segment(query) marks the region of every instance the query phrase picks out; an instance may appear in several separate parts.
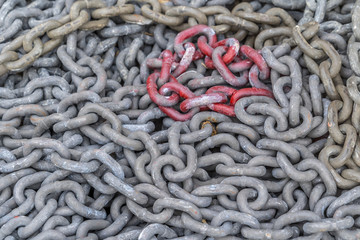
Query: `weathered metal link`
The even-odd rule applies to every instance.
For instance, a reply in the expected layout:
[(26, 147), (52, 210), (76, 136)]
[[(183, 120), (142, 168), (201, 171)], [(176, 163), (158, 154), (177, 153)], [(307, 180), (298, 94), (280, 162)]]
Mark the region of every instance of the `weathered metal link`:
[[(42, 24), (46, 24), (45, 29), (35, 34), (39, 36), (47, 32), (47, 36), (53, 39), (62, 37), (78, 29), (98, 30), (107, 27), (108, 18), (120, 15), (126, 22), (146, 25), (150, 24), (154, 21), (160, 23), (173, 27), (178, 30), (183, 30), (187, 24), (184, 25), (184, 15), (189, 16), (189, 26), (196, 24), (208, 24), (207, 15), (215, 13), (212, 7), (206, 7), (198, 9), (189, 7), (165, 7), (164, 3), (160, 3), (152, 0), (137, 1), (141, 3), (149, 3), (141, 5), (141, 12), (144, 16), (137, 14), (129, 14), (135, 11), (134, 7), (130, 4), (126, 4), (126, 1), (118, 1), (115, 6), (111, 6), (107, 7), (103, 2), (94, 0), (89, 2), (79, 1), (71, 7), (69, 15), (64, 16), (56, 21), (60, 22), (60, 26), (54, 25), (50, 26), (47, 21)], [(221, 28), (214, 26), (215, 32), (228, 32), (234, 27), (242, 27), (246, 30), (252, 33), (258, 33), (258, 28), (257, 23), (275, 25), (279, 25), (282, 19), (288, 26), (292, 27), (294, 23), (290, 16), (278, 9), (267, 12), (267, 14), (252, 12), (251, 5), (243, 5), (246, 3), (242, 3), (234, 7), (230, 15), (230, 11), (216, 10), (219, 14), (216, 15), (215, 20), (218, 24), (226, 24)], [(46, 48), (44, 42), (44, 50), (41, 55), (48, 52), (60, 43), (49, 44), (51, 49)], [(24, 49), (30, 50), (29, 40), (24, 40)], [(91, 16), (85, 11), (82, 11), (86, 9), (92, 9)], [(90, 17), (100, 20), (90, 21)], [(28, 62), (27, 66), (31, 64), (33, 62)], [(228, 25), (231, 27), (224, 27)]]
[(360, 0), (263, 0), (247, 1), (221, 0), (161, 0), (106, 0), (48, 1), (0, 0), (0, 239), (152, 239), (223, 239), (360, 239), (360, 233), (360, 56)]

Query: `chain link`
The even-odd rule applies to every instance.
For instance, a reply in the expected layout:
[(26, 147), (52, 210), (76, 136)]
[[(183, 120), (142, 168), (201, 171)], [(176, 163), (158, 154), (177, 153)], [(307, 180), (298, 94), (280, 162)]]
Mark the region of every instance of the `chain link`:
[[(0, 1), (0, 20), (2, 35), (0, 41), (12, 40), (0, 46), (0, 239), (142, 239), (251, 239), (355, 239), (359, 238), (360, 194), (359, 154), (360, 110), (359, 30), (360, 2), (333, 0), (268, 0), (245, 2), (224, 0), (200, 1), (160, 1), (150, 0), (128, 1), (57, 1), (58, 8), (45, 1)], [(31, 20), (22, 22), (18, 17), (23, 9), (29, 11), (23, 14)], [(19, 34), (21, 27), (30, 28)], [(185, 31), (178, 34), (169, 29)], [(2, 17), (13, 9), (9, 17)], [(223, 6), (234, 6), (232, 11)]]
[[(133, 5), (127, 4), (125, 0), (119, 0), (115, 6), (106, 7), (104, 3), (100, 0), (91, 0), (89, 1), (77, 1), (71, 6), (69, 14), (64, 16), (58, 20), (50, 20), (41, 24), (36, 26), (24, 35), (18, 37), (2, 49), (0, 56), (1, 60), (0, 69), (0, 75), (4, 74), (8, 71), (21, 71), (32, 64), (35, 60), (54, 49), (60, 45), (64, 37), (78, 29), (91, 30), (99, 30), (105, 28), (108, 24), (108, 19), (112, 17), (121, 17), (125, 22), (143, 25), (149, 25), (155, 22), (167, 25), (175, 30), (180, 31), (197, 24), (207, 24), (209, 20), (207, 16), (214, 16), (217, 26), (210, 26), (218, 33), (227, 33), (233, 28), (242, 28), (252, 34), (257, 34), (259, 31), (257, 24), (268, 24), (274, 26), (284, 23), (292, 27), (295, 24), (291, 17), (282, 9), (273, 9), (265, 14), (252, 12), (252, 7), (247, 3), (242, 3), (235, 6), (230, 13), (226, 8), (212, 6), (197, 8), (185, 6), (167, 8), (165, 4), (155, 0), (138, 0), (139, 3), (144, 3), (141, 8), (141, 15), (133, 13), (135, 10)], [(27, 52), (31, 52), (30, 55), (19, 57), (13, 53), (22, 48)], [(40, 38), (45, 35), (51, 39), (44, 42), (39, 42), (35, 45), (35, 38)], [(242, 36), (234, 36), (240, 40)], [(185, 22), (186, 15), (189, 19)]]

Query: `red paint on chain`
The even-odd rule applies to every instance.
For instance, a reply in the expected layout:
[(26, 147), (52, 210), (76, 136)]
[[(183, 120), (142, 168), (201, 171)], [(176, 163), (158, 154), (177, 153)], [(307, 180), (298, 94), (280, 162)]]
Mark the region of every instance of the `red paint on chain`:
[(264, 59), (261, 55), (261, 54), (257, 52), (257, 51), (249, 46), (245, 45), (242, 45), (240, 49), (241, 52), (258, 66), (260, 72), (259, 77), (263, 80), (269, 78), (270, 74), (270, 69)]
[(214, 47), (223, 46), (228, 46), (227, 51), (223, 57), (223, 60), (225, 64), (228, 64), (233, 61), (236, 56), (238, 55), (240, 48), (240, 44), (237, 39), (233, 38), (228, 38), (217, 42)]
[(233, 88), (225, 86), (214, 86), (210, 88), (206, 91), (206, 94), (211, 93), (220, 92), (226, 94), (226, 96), (231, 97), (237, 90)]
[(253, 65), (250, 70), (249, 73), (249, 81), (252, 87), (265, 89), (270, 90), (265, 84), (260, 81), (258, 75), (259, 77), (259, 70), (257, 65)]
[(207, 106), (212, 110), (225, 115), (229, 116), (234, 117), (236, 116), (234, 110), (234, 106), (227, 105), (223, 104), (215, 103), (217, 104), (211, 104)]
[(250, 69), (253, 64), (254, 64), (251, 60), (247, 59), (243, 60), (241, 60), (237, 62), (234, 62), (228, 65), (229, 70), (233, 72), (241, 72)]
[(234, 106), (236, 102), (240, 99), (244, 97), (255, 96), (265, 96), (269, 97), (274, 98), (272, 92), (266, 89), (256, 88), (244, 88), (236, 91), (232, 96), (230, 100), (230, 105)]
[(219, 92), (215, 93), (216, 92), (213, 93), (205, 94), (184, 100), (180, 105), (180, 109), (182, 112), (186, 112), (195, 107), (207, 106), (207, 105), (215, 103), (224, 103), (228, 101), (228, 100), (225, 94)]
[(195, 52), (195, 45), (192, 43), (188, 43), (185, 43), (185, 52), (177, 68), (173, 73), (173, 77), (177, 77), (187, 70), (193, 59)]
[(197, 45), (201, 52), (205, 55), (209, 57), (211, 57), (213, 50), (213, 49), (207, 42), (207, 40), (205, 36), (200, 36), (197, 41)]
[(169, 96), (166, 96), (159, 94), (156, 82), (160, 75), (161, 74), (157, 72), (153, 72), (148, 78), (147, 81), (147, 90), (151, 100), (157, 104), (157, 105), (166, 106), (168, 107), (173, 106), (178, 103), (179, 99), (179, 95), (175, 93), (173, 93)]
[[(226, 48), (226, 52), (222, 58), (224, 63), (228, 64), (234, 60), (234, 58), (238, 55), (240, 48), (240, 46), (239, 41), (233, 38), (230, 38), (219, 41), (215, 43), (213, 48), (207, 44), (206, 39), (204, 36), (200, 36), (198, 40), (198, 46), (202, 53), (204, 53), (208, 58), (205, 58), (205, 64), (208, 66), (213, 66), (212, 60), (210, 58), (212, 56), (214, 48), (218, 47), (221, 46), (225, 46)], [(212, 70), (215, 67), (211, 67)]]
[(172, 52), (169, 50), (165, 50), (161, 53), (160, 57), (162, 57), (163, 61), (162, 60), (162, 65), (159, 79), (158, 84), (161, 86), (167, 82), (169, 81), (171, 69), (172, 64), (174, 60)]
[[(225, 39), (217, 42), (216, 34), (210, 27), (203, 25), (198, 25), (177, 34), (174, 45), (175, 55), (168, 50), (163, 51), (159, 58), (151, 59), (147, 60), (147, 66), (154, 69), (155, 72), (150, 75), (147, 80), (147, 89), (151, 100), (159, 106), (159, 109), (174, 120), (179, 121), (185, 121), (191, 119), (193, 115), (200, 111), (208, 110), (209, 109), (233, 117), (235, 116), (234, 107), (235, 103), (241, 98), (251, 96), (261, 96), (274, 97), (269, 88), (261, 80), (269, 79), (270, 70), (265, 61), (259, 52), (250, 47), (245, 45), (240, 47), (239, 43), (236, 39), (232, 38)], [(207, 69), (216, 69), (222, 77), (230, 86), (212, 86), (205, 93), (198, 96), (187, 87), (179, 83), (175, 78), (182, 74), (188, 69), (192, 62), (203, 58)], [(197, 41), (197, 51), (195, 44), (185, 40), (200, 34)], [(204, 82), (200, 85), (207, 86), (211, 85), (208, 77), (204, 77)], [(236, 89), (245, 86), (249, 82), (254, 87), (250, 88)], [(234, 76), (235, 72), (239, 76)], [(157, 69), (161, 69), (160, 73)]]
[(226, 51), (226, 47), (222, 46), (219, 46), (213, 51), (212, 58), (215, 67), (223, 78), (227, 82), (231, 85), (237, 87), (241, 87), (245, 85), (248, 81), (246, 77), (240, 76), (242, 77), (236, 77), (227, 67), (222, 59), (222, 53), (223, 55)]
[[(195, 98), (196, 96), (189, 88), (181, 84), (176, 81), (172, 81), (172, 82), (167, 83), (160, 88), (159, 93), (163, 95), (169, 94), (170, 92), (174, 92), (178, 94), (180, 97), (184, 99)], [(208, 110), (208, 107), (204, 106), (202, 106), (201, 108), (200, 106), (200, 111), (203, 111)]]
[(245, 89), (236, 90), (234, 91), (230, 100), (230, 105), (220, 104), (219, 103), (213, 104), (208, 105), (209, 108), (214, 111), (224, 114), (228, 116), (235, 117), (234, 104), (240, 99), (244, 97), (255, 96), (265, 96), (273, 98), (273, 94), (269, 91), (265, 89), (251, 88), (243, 88)]
[(181, 32), (177, 35), (174, 41), (174, 49), (177, 54), (181, 57), (184, 55), (185, 51), (183, 44), (185, 40), (186, 40), (199, 34), (203, 34), (207, 36), (208, 42), (210, 46), (212, 46), (216, 43), (217, 39), (216, 33), (215, 32), (211, 27), (204, 25), (197, 25), (193, 27), (192, 27)]
[[(208, 106), (211, 110), (230, 116), (235, 116), (234, 107), (226, 104), (219, 103), (215, 103), (213, 104), (209, 104)], [(231, 97), (237, 90), (233, 88), (225, 86), (215, 86), (210, 88), (206, 91), (207, 95), (209, 93), (217, 92), (224, 93), (228, 98), (232, 98)]]
[(214, 63), (213, 62), (210, 57), (206, 56), (205, 55), (205, 59), (204, 61), (206, 68), (211, 69), (215, 69)]
[(181, 98), (185, 98), (186, 99), (196, 97), (196, 96), (190, 89), (183, 85), (177, 82), (174, 81), (172, 82), (167, 83), (160, 88), (159, 93), (165, 95), (165, 94), (169, 94), (170, 92), (174, 92), (178, 94)]

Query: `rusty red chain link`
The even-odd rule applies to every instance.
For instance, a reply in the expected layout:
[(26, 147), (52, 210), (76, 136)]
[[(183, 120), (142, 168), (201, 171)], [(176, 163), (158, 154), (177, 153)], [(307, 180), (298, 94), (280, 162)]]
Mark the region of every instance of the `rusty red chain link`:
[[(197, 112), (209, 109), (229, 116), (235, 117), (234, 105), (240, 98), (250, 96), (264, 96), (273, 97), (271, 90), (262, 81), (267, 80), (270, 75), (270, 69), (262, 56), (260, 52), (246, 45), (240, 46), (239, 41), (234, 38), (229, 38), (218, 41), (215, 31), (211, 27), (204, 25), (197, 25), (179, 33), (176, 37), (174, 43), (175, 54), (168, 50), (164, 50), (160, 55), (161, 65), (161, 69), (154, 69), (154, 72), (147, 78), (147, 91), (152, 101), (157, 104), (162, 111), (174, 120), (181, 121), (189, 120)], [(207, 69), (216, 69), (229, 86), (220, 85), (211, 87), (203, 94), (197, 95), (187, 87), (178, 82), (176, 78), (183, 74), (188, 69), (192, 62), (203, 58)], [(198, 35), (197, 46), (188, 40)], [(157, 59), (148, 59), (149, 66)]]

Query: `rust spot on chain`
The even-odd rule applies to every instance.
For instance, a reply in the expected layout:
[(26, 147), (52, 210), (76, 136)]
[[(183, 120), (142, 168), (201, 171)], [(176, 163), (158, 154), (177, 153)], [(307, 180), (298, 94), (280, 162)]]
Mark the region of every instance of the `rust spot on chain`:
[(216, 119), (212, 117), (209, 117), (206, 119), (212, 123), (217, 123), (217, 120)]
[(210, 124), (213, 130), (212, 131), (211, 137), (212, 136), (213, 136), (217, 134), (217, 133), (216, 129), (212, 123), (212, 122), (216, 122), (215, 120), (211, 121), (213, 120), (209, 120), (202, 122), (201, 127), (202, 130), (204, 128), (206, 124)]

